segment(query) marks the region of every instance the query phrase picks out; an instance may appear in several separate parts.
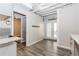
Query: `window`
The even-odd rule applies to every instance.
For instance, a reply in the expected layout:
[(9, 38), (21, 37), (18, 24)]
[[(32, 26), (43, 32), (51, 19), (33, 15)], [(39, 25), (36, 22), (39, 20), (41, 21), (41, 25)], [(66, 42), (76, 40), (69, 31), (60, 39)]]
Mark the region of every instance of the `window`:
[(58, 23), (54, 22), (54, 38), (58, 37), (57, 36), (56, 34), (57, 28), (57, 24)]
[(47, 23), (47, 37), (51, 37), (51, 23)]

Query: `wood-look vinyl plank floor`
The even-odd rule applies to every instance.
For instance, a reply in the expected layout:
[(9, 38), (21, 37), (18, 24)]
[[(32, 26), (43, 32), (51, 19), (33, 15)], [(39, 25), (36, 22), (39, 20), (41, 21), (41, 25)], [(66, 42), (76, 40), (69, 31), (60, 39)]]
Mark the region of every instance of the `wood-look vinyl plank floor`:
[[(31, 46), (27, 47), (23, 44), (19, 43), (17, 43), (17, 56), (66, 56), (69, 55), (67, 56), (71, 55), (66, 53), (61, 49), (59, 50), (57, 47), (57, 42), (56, 41), (48, 40), (43, 40)], [(69, 52), (70, 52), (70, 51), (69, 50)]]

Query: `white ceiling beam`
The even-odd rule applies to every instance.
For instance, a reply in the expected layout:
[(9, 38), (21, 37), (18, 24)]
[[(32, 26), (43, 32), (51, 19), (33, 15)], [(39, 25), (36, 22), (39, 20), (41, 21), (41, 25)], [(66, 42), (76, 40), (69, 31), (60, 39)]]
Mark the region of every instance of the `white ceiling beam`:
[(39, 8), (32, 11), (33, 12), (37, 12), (37, 11), (46, 9), (52, 6), (54, 6), (58, 4), (57, 2), (57, 4), (53, 4), (49, 6), (45, 7), (39, 7), (41, 8), (37, 7)]
[(56, 11), (56, 9), (52, 9), (54, 10), (50, 10), (41, 12), (37, 12), (35, 13), (42, 14), (48, 14)]
[(52, 13), (42, 16), (45, 17), (51, 15), (58, 14), (56, 13)]
[[(45, 14), (40, 13), (40, 15), (45, 16), (52, 14), (56, 14), (58, 12), (53, 12)], [(38, 14), (39, 14), (39, 13), (38, 12)]]
[(41, 11), (41, 13), (45, 12), (56, 9), (62, 6), (67, 5), (65, 4), (58, 4), (56, 5), (52, 7), (52, 6), (48, 8), (42, 10), (36, 11), (40, 13)]
[(34, 12), (42, 12), (52, 9), (57, 6), (61, 4), (59, 3), (56, 4), (44, 9), (36, 11)]
[(55, 7), (51, 8), (48, 10), (36, 12), (37, 13), (43, 15), (47, 15), (54, 12), (55, 10), (61, 7), (68, 5), (69, 4), (62, 4), (62, 5)]

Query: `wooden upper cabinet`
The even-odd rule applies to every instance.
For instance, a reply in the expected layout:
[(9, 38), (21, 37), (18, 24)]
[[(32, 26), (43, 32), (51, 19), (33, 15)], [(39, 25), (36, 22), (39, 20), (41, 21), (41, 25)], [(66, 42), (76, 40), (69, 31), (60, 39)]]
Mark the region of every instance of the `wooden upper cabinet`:
[(0, 20), (3, 21), (9, 18), (11, 17), (6, 15), (0, 14)]

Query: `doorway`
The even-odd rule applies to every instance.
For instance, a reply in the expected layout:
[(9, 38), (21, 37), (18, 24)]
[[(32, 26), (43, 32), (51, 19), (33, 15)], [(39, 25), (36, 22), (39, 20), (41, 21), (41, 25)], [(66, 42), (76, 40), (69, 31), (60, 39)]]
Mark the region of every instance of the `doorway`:
[(13, 28), (14, 26), (13, 30), (14, 28), (13, 33), (14, 31), (13, 35), (17, 37), (21, 37), (22, 39), (20, 41), (21, 43), (25, 43), (26, 45), (26, 15), (20, 14), (22, 13), (14, 12), (13, 13), (13, 19), (14, 17), (13, 22), (14, 25)]
[(21, 19), (19, 18), (14, 17), (14, 36), (19, 37), (21, 37)]
[(57, 38), (56, 32), (57, 30), (57, 21), (55, 20), (51, 20), (53, 21), (48, 21), (46, 27), (46, 31), (47, 29), (46, 33), (47, 31), (46, 36), (48, 39), (56, 40)]

